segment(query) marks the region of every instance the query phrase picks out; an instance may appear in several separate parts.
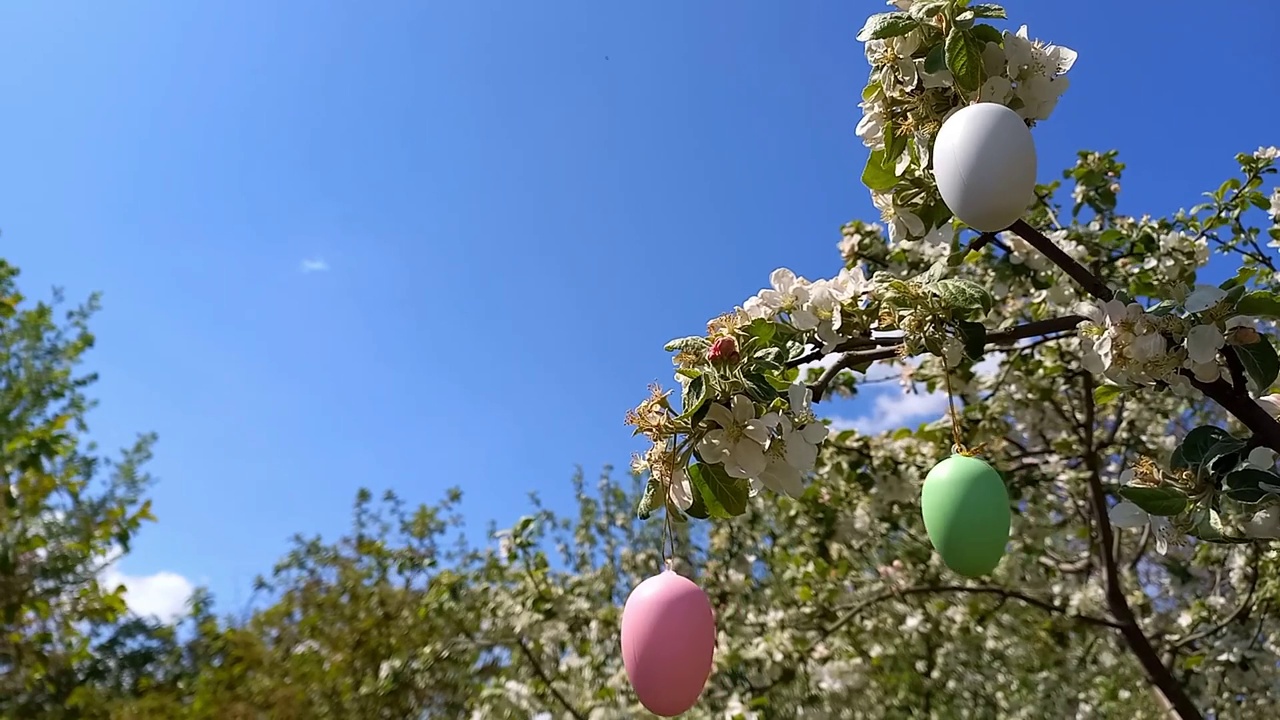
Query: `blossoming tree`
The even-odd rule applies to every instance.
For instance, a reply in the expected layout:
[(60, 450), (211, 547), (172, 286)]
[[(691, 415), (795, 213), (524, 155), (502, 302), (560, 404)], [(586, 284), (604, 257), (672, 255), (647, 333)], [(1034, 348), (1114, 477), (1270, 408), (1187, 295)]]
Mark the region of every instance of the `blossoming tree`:
[[(1229, 703), (1270, 703), (1222, 684), (1222, 673), (1237, 663), (1274, 691), (1276, 665), (1259, 598), (1274, 591), (1276, 554), (1267, 540), (1280, 535), (1280, 394), (1272, 394), (1280, 366), (1273, 339), (1280, 308), (1276, 247), (1280, 247), (1280, 189), (1265, 187), (1280, 152), (1274, 147), (1236, 156), (1241, 172), (1208, 194), (1208, 201), (1164, 219), (1123, 216), (1116, 209), (1123, 165), (1114, 153), (1083, 152), (1063, 177), (1071, 183), (1069, 209), (1054, 201), (1060, 182), (1039, 186), (1022, 217), (1002, 232), (977, 233), (956, 220), (938, 192), (930, 157), (935, 137), (951, 115), (976, 101), (1003, 104), (1032, 126), (1051, 117), (1077, 53), (990, 25), (1006, 16), (1000, 6), (956, 0), (896, 0), (894, 10), (871, 17), (859, 35), (871, 66), (857, 132), (871, 152), (862, 175), (885, 225), (850, 222), (839, 245), (846, 265), (832, 278), (809, 281), (783, 268), (771, 274), (769, 287), (708, 324), (706, 333), (671, 341), (680, 401), (656, 385), (627, 421), (653, 444), (635, 466), (649, 478), (637, 512), (643, 519), (662, 509), (664, 523), (684, 524), (690, 518), (734, 523), (765, 493), (786, 508), (817, 494), (867, 513), (854, 544), (888, 543), (883, 560), (892, 572), (947, 577), (940, 564), (909, 549), (920, 539), (918, 480), (962, 436), (1003, 471), (1016, 513), (1009, 554), (994, 576), (997, 594), (1033, 584), (1050, 592), (1022, 602), (1056, 610), (1108, 629), (1100, 642), (1121, 642), (1161, 702), (1185, 719)], [(876, 440), (848, 430), (833, 437), (813, 409), (826, 396), (852, 393), (875, 362), (900, 365), (905, 382), (955, 395), (954, 420)], [(1198, 281), (1213, 253), (1238, 263), (1239, 271), (1218, 286)], [(866, 577), (848, 577), (846, 592), (865, 596)], [(835, 480), (851, 476), (861, 491), (843, 494)], [(1172, 623), (1161, 609), (1179, 607)], [(806, 602), (803, 585), (790, 602)]]

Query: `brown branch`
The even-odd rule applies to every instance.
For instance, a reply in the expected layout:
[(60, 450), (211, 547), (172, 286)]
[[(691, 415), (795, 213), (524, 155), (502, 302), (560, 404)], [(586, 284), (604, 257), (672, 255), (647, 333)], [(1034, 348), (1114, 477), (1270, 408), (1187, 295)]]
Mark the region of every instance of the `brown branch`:
[(1031, 596), (1009, 588), (994, 586), (928, 585), (889, 590), (867, 599), (847, 610), (843, 615), (824, 631), (814, 645), (838, 631), (870, 607), (885, 601), (912, 595), (952, 593), (993, 595), (1005, 599), (1013, 599), (1048, 612), (1061, 615), (1088, 624), (1112, 628), (1119, 628), (1119, 624), (1109, 619), (1074, 613), (1066, 607), (1056, 605), (1049, 601)]
[(1050, 240), (1023, 220), (1017, 220), (1010, 229), (1065, 272), (1091, 295), (1106, 302), (1114, 298), (1114, 293), (1101, 279), (1077, 262)]
[(567, 698), (558, 690), (522, 638), (517, 638), (516, 643), (521, 652), (532, 667), (535, 673), (546, 686), (557, 702), (576, 720), (587, 720), (586, 716), (580, 711), (568, 702)]
[(1082, 428), (1085, 434), (1084, 460), (1088, 474), (1090, 500), (1099, 539), (1098, 545), (1104, 573), (1105, 595), (1110, 612), (1119, 622), (1119, 629), (1127, 644), (1143, 668), (1148, 680), (1158, 689), (1182, 720), (1202, 720), (1203, 716), (1162, 660), (1141, 628), (1125, 596), (1116, 559), (1113, 550), (1115, 538), (1110, 524), (1105, 490), (1102, 483), (1097, 448), (1094, 441), (1095, 407), (1093, 396), (1094, 380), (1091, 374), (1083, 374), (1085, 413)]
[[(870, 350), (852, 350), (851, 347), (865, 347), (866, 338), (855, 338), (838, 346), (833, 353), (844, 353), (831, 367), (826, 369), (819, 378), (811, 387), (814, 401), (819, 402), (835, 378), (842, 372), (863, 363), (889, 359), (901, 356), (903, 345), (899, 344), (889, 347)], [(1073, 329), (1086, 318), (1072, 315), (1062, 317), (1030, 322), (1001, 331), (988, 334), (986, 339), (989, 346), (999, 346), (1012, 344), (1021, 340), (1038, 336), (1064, 332)]]
[[(1255, 402), (1245, 393), (1237, 393), (1235, 387), (1221, 379), (1208, 383), (1197, 380), (1191, 372), (1184, 369), (1180, 373), (1189, 378), (1192, 385), (1235, 417), (1260, 439), (1262, 444), (1280, 453), (1280, 423)], [(1074, 260), (1047, 238), (1024, 221), (1019, 220), (1010, 229), (1017, 234), (1052, 261), (1095, 298), (1106, 301), (1114, 299), (1114, 293), (1099, 277)]]

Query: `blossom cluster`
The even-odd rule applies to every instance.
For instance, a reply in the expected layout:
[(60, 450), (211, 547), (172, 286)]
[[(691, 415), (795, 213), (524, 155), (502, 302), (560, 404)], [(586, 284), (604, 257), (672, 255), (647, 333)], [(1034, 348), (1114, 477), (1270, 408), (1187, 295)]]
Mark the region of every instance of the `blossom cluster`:
[[(632, 471), (648, 474), (667, 505), (696, 515), (698, 505), (732, 505), (733, 489), (724, 489), (725, 482), (740, 484), (746, 496), (755, 496), (761, 488), (796, 497), (803, 489), (803, 477), (812, 471), (828, 428), (813, 415), (813, 392), (799, 380), (795, 359), (817, 347), (825, 354), (868, 329), (864, 302), (875, 286), (860, 269), (845, 269), (833, 278), (810, 281), (782, 267), (770, 274), (770, 285), (730, 312), (709, 322), (707, 336), (684, 338), (670, 343), (681, 393), (681, 409), (672, 408), (668, 393), (655, 386), (646, 400), (628, 414), (627, 422), (653, 442), (649, 450), (633, 459)], [(717, 477), (707, 478), (689, 468), (693, 462)]]
[(1078, 328), (1085, 368), (1093, 373), (1103, 375), (1120, 385), (1144, 386), (1160, 382), (1169, 384), (1176, 392), (1193, 393), (1190, 377), (1205, 383), (1231, 377), (1220, 352), (1227, 346), (1248, 346), (1265, 341), (1258, 331), (1255, 318), (1237, 314), (1226, 289), (1208, 285), (1198, 285), (1192, 290), (1182, 289), (1183, 298), (1177, 303), (1185, 313), (1174, 312), (1175, 303), (1166, 301), (1150, 310), (1135, 302), (1124, 302), (1118, 299), (1081, 303), (1076, 310), (1085, 318)]
[(1030, 39), (1025, 25), (1012, 34), (975, 21), (985, 18), (1004, 18), (1004, 9), (988, 3), (965, 10), (946, 3), (897, 0), (889, 3), (899, 11), (873, 16), (859, 35), (872, 70), (860, 104), (863, 114), (855, 132), (872, 152), (864, 178), (893, 242), (932, 238), (951, 216), (935, 189), (930, 166), (933, 140), (945, 120), (964, 105), (980, 101), (1001, 103), (1016, 111), (1029, 125), (1048, 118), (1069, 84), (1065, 76), (1078, 58), (1075, 50)]

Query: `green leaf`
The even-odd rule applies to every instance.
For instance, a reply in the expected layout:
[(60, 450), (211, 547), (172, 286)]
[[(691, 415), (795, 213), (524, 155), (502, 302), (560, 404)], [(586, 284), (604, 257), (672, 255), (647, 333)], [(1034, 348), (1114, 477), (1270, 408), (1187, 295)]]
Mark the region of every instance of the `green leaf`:
[(1172, 456), (1170, 465), (1172, 469), (1176, 470), (1197, 468), (1210, 462), (1216, 455), (1210, 456), (1211, 452), (1216, 447), (1225, 447), (1230, 441), (1237, 440), (1226, 431), (1215, 426), (1200, 426), (1187, 433), (1181, 444), (1176, 448)]
[(957, 326), (958, 333), (963, 343), (966, 356), (975, 361), (981, 360), (985, 353), (986, 339), (987, 332), (985, 327), (982, 323), (966, 321), (958, 321)]
[[(1258, 267), (1242, 266), (1233, 277), (1229, 278), (1220, 284), (1219, 288), (1225, 290), (1232, 290), (1236, 288), (1241, 288), (1240, 293), (1244, 293), (1244, 286), (1257, 275)], [(1238, 302), (1244, 295), (1240, 294), (1235, 298)]]
[(748, 498), (748, 489), (746, 483), (732, 478), (723, 470), (723, 466), (698, 463), (689, 467), (688, 474), (692, 485), (703, 501), (711, 517), (726, 519), (738, 516), (745, 512)]
[(884, 133), (885, 153), (883, 162), (889, 169), (894, 171), (895, 177), (897, 177), (896, 167), (898, 159), (907, 148), (909, 138), (907, 134), (899, 134), (893, 122), (889, 121), (885, 124)]
[(1100, 406), (1104, 406), (1117, 399), (1124, 394), (1124, 389), (1117, 385), (1111, 384), (1103, 384), (1095, 387), (1093, 395), (1095, 405)]
[(930, 50), (925, 59), (923, 66), (925, 73), (930, 74), (935, 74), (940, 72), (946, 68), (946, 60), (944, 44), (937, 44)]
[(1146, 487), (1127, 485), (1119, 488), (1119, 494), (1124, 498), (1132, 502), (1151, 515), (1162, 516), (1174, 516), (1183, 512), (1188, 507), (1188, 499), (1184, 494), (1168, 486), (1152, 487)]
[(892, 162), (886, 167), (886, 155), (884, 149), (872, 151), (869, 156), (861, 178), (864, 185), (872, 190), (886, 191), (891, 189), (897, 185), (898, 179), (894, 172)]
[(947, 37), (945, 46), (946, 64), (959, 88), (965, 91), (971, 92), (978, 89), (982, 81), (982, 63), (981, 48), (974, 37), (960, 28), (953, 28)]
[(767, 404), (778, 397), (778, 392), (770, 383), (767, 376), (757, 373), (752, 373), (745, 376), (744, 380), (745, 384), (745, 391), (748, 397), (757, 402)]
[(869, 40), (879, 40), (906, 35), (918, 25), (918, 21), (905, 12), (888, 12), (876, 14), (871, 16), (856, 37), (857, 41), (865, 43)]
[(1237, 304), (1237, 313), (1261, 318), (1280, 319), (1280, 295), (1269, 291), (1255, 291), (1246, 293)]
[(671, 340), (664, 346), (664, 350), (668, 352), (673, 352), (678, 351), (695, 353), (704, 351), (710, 347), (710, 342), (705, 337), (697, 336), (690, 336)]
[(942, 279), (933, 284), (931, 288), (943, 301), (947, 306), (954, 309), (975, 310), (981, 310), (985, 314), (990, 312), (994, 305), (994, 299), (989, 291), (973, 282), (960, 279)]
[(700, 375), (685, 385), (682, 395), (682, 411), (680, 417), (685, 418), (690, 417), (702, 407), (707, 399), (707, 381), (705, 375)]
[(776, 371), (781, 370), (783, 362), (783, 352), (780, 348), (774, 347), (767, 347), (754, 354), (753, 361), (757, 366)]
[(746, 329), (749, 336), (757, 338), (762, 344), (769, 344), (776, 335), (777, 327), (774, 322), (762, 318), (758, 318), (750, 323)]
[(1276, 380), (1280, 372), (1280, 358), (1267, 336), (1261, 335), (1258, 342), (1234, 347), (1249, 377), (1260, 391), (1265, 392)]
[(685, 514), (696, 519), (705, 520), (710, 517), (709, 511), (699, 491), (695, 489), (692, 495), (692, 501), (689, 508), (684, 509)]
[[(767, 379), (771, 386), (776, 390), (780, 392), (787, 390), (794, 380), (789, 380), (784, 377), (778, 377), (770, 374)], [(787, 375), (795, 371), (795, 367), (788, 370)]]
[(1267, 488), (1280, 486), (1280, 477), (1270, 472), (1252, 468), (1244, 468), (1228, 473), (1224, 482), (1226, 496), (1237, 502), (1245, 504), (1255, 504), (1260, 502), (1271, 493)]
[(1000, 19), (1006, 19), (1007, 17), (1005, 9), (999, 5), (987, 3), (977, 3), (968, 7), (974, 14), (977, 18)]
[(1243, 544), (1251, 542), (1249, 539), (1225, 535), (1219, 513), (1211, 508), (1205, 508), (1198, 518), (1192, 529), (1192, 535), (1208, 542), (1223, 544)]
[(922, 20), (932, 18), (945, 10), (948, 3), (946, 0), (920, 0), (911, 5), (909, 12), (914, 17)]
[(970, 31), (976, 40), (984, 46), (987, 43), (994, 43), (997, 45), (1003, 45), (1003, 36), (1000, 30), (988, 24), (976, 24)]
[(643, 494), (637, 506), (636, 513), (638, 518), (642, 520), (648, 520), (651, 516), (662, 489), (661, 483), (655, 479), (651, 478), (647, 483)]

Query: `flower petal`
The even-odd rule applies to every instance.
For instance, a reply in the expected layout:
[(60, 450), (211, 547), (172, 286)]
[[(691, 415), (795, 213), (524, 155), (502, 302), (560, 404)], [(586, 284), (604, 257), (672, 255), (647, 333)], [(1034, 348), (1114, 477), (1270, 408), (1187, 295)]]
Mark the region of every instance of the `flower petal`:
[(790, 437), (784, 448), (784, 456), (787, 463), (802, 473), (811, 471), (816, 463), (818, 452), (817, 446), (803, 441), (802, 437), (797, 434)]
[(1111, 522), (1114, 526), (1122, 528), (1136, 528), (1148, 523), (1150, 519), (1149, 514), (1130, 501), (1125, 500), (1119, 503), (1111, 508), (1108, 514)]
[(797, 497), (803, 493), (804, 486), (801, 474), (787, 463), (775, 459), (770, 462), (765, 472), (761, 473), (760, 480), (764, 486), (777, 493), (793, 497)]
[(742, 435), (758, 443), (762, 446), (768, 442), (770, 434), (769, 427), (763, 423), (761, 419), (752, 419), (745, 422), (742, 427)]
[(712, 430), (699, 442), (697, 448), (704, 461), (711, 463), (720, 463), (729, 455), (729, 446), (727, 442), (727, 433), (722, 430)]
[(668, 487), (667, 494), (672, 503), (682, 510), (687, 510), (693, 504), (692, 486), (687, 476), (683, 470), (678, 470), (674, 475), (671, 483)]
[(709, 407), (706, 418), (723, 428), (728, 428), (734, 426), (734, 416), (725, 406), (719, 403), (712, 403)]
[(745, 479), (758, 477), (763, 472), (767, 465), (767, 459), (763, 449), (759, 444), (751, 441), (740, 441), (732, 449), (729, 457), (725, 464), (726, 470), (731, 476)]
[(807, 442), (814, 445), (821, 443), (827, 438), (829, 430), (827, 426), (821, 423), (816, 422), (808, 424), (799, 430), (800, 436)]
[(1258, 469), (1267, 470), (1274, 468), (1277, 458), (1277, 453), (1272, 449), (1265, 447), (1257, 447), (1250, 451), (1247, 460), (1248, 464), (1253, 467)]
[(739, 425), (751, 419), (755, 418), (755, 407), (751, 400), (744, 395), (735, 395), (731, 401), (732, 415), (734, 424)]

